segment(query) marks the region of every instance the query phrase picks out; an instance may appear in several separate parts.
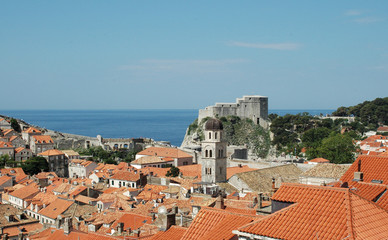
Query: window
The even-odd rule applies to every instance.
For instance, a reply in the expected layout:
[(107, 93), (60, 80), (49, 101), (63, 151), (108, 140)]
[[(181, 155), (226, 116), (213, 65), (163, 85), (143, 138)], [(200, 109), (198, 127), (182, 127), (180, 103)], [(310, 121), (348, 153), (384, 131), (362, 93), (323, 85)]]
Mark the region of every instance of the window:
[(217, 139), (217, 131), (215, 134), (215, 139)]
[(211, 132), (209, 132), (209, 139), (211, 139)]
[(208, 157), (208, 150), (206, 150), (205, 153), (205, 157)]
[(209, 156), (211, 159), (212, 155), (212, 150), (209, 150)]

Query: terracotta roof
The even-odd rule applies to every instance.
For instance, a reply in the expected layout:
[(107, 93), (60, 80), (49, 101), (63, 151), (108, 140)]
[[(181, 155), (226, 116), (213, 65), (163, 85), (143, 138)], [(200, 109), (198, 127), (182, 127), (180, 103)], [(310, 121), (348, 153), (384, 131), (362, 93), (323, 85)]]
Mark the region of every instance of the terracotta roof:
[(322, 158), (316, 158), (311, 160), (308, 162), (321, 163), (329, 163), (330, 161), (326, 159)]
[(388, 212), (380, 208), (373, 203), (364, 199), (345, 188), (337, 188), (316, 186), (297, 184), (283, 184), (277, 192), (273, 195), (272, 200), (291, 203), (293, 204), (262, 219), (237, 229), (242, 232), (279, 239), (375, 239), (383, 239), (388, 238)]
[(58, 178), (57, 174), (54, 172), (41, 172), (35, 175), (35, 177), (39, 179), (54, 178)]
[(10, 195), (24, 200), (33, 196), (37, 194), (39, 191), (37, 187), (33, 185), (29, 185), (16, 190), (11, 193), (10, 194)]
[(15, 148), (15, 153), (18, 153), (24, 150), (25, 149), (27, 148), (21, 147), (17, 147), (19, 148)]
[(7, 129), (3, 131), (3, 135), (5, 136), (15, 131), (12, 129)]
[(340, 181), (345, 182), (351, 183), (354, 178), (354, 172), (358, 172), (358, 164), (361, 160), (361, 172), (363, 172), (363, 182), (370, 182), (373, 180), (381, 180), (384, 184), (388, 184), (388, 156), (384, 155), (371, 156), (365, 155), (360, 155), (356, 160), (341, 178)]
[(63, 155), (65, 154), (61, 151), (56, 149), (50, 149), (38, 154), (38, 155), (43, 156), (52, 156)]
[(44, 135), (35, 135), (31, 137), (35, 138), (34, 139), (35, 143), (54, 143), (54, 142), (51, 137), (52, 136)]
[(377, 199), (376, 204), (377, 204), (381, 207), (388, 211), (388, 191), (386, 191)]
[(0, 141), (0, 148), (13, 148), (13, 146), (11, 142), (6, 142)]
[(47, 217), (52, 219), (56, 219), (58, 216), (59, 215), (66, 211), (73, 203), (74, 202), (64, 200), (58, 198), (50, 204), (47, 207), (40, 210), (39, 213), (40, 214)]
[(166, 168), (150, 167), (145, 167), (141, 169), (144, 173), (144, 174), (148, 174), (152, 172), (153, 174), (153, 176), (158, 177), (165, 177), (165, 176), (167, 172), (170, 168)]
[(82, 166), (86, 167), (93, 163), (93, 161), (90, 161), (78, 159), (74, 159), (70, 161), (72, 162), (70, 163), (74, 164), (78, 164)]
[(152, 240), (180, 240), (183, 236), (187, 230), (187, 228), (182, 227), (174, 225), (166, 231), (165, 232), (161, 231), (154, 235), (154, 236), (148, 239)]
[(10, 180), (12, 180), (12, 178), (8, 176), (4, 175), (5, 176), (1, 176), (0, 179), (0, 187), (2, 185)]
[(23, 131), (25, 133), (43, 133), (41, 131), (33, 127), (29, 127), (28, 129)]
[(46, 240), (111, 240), (124, 239), (121, 237), (114, 237), (97, 233), (87, 232), (82, 232), (77, 230), (73, 230), (67, 235), (65, 235), (63, 230), (55, 230), (54, 232), (50, 232), (50, 233)]
[(111, 179), (122, 180), (135, 182), (136, 181), (140, 179), (140, 174), (136, 174), (133, 172), (124, 171), (120, 171), (116, 173), (109, 179)]
[(124, 223), (124, 229), (126, 229), (131, 228), (132, 230), (137, 229), (141, 227), (146, 223), (152, 223), (152, 217), (142, 215), (131, 213), (127, 213), (123, 215), (112, 225), (111, 229), (112, 228), (115, 228), (118, 224), (119, 223)]
[(201, 169), (202, 165), (198, 164), (195, 164), (191, 165), (179, 166), (180, 171), (184, 177), (194, 177), (201, 178), (202, 171)]
[(40, 192), (32, 198), (31, 203), (34, 204), (43, 205), (43, 204), (47, 205), (51, 203), (57, 199), (58, 197), (52, 193), (50, 192)]
[(234, 175), (234, 174), (246, 172), (257, 170), (258, 169), (252, 168), (251, 168), (247, 165), (241, 165), (243, 166), (229, 167), (227, 169), (227, 179), (228, 179)]
[(388, 126), (380, 126), (382, 127), (378, 127), (377, 131), (380, 132), (384, 131), (388, 131)]
[[(38, 230), (43, 229), (43, 225), (35, 222), (30, 224), (25, 224), (18, 226), (7, 227), (3, 227), (3, 233), (8, 234), (8, 237), (16, 237), (20, 234), (18, 233), (28, 234), (32, 233)], [(23, 232), (21, 231), (23, 228)]]
[(231, 239), (236, 236), (232, 232), (232, 231), (253, 221), (262, 218), (259, 216), (246, 215), (238, 213), (234, 213), (223, 210), (212, 208), (202, 207), (189, 227), (181, 239), (191, 239), (195, 240), (210, 239), (214, 240), (221, 239)]
[(193, 157), (191, 155), (179, 149), (175, 148), (154, 147), (153, 147), (150, 147), (136, 154), (139, 155), (157, 156), (161, 157), (180, 158), (188, 158)]
[(156, 156), (144, 156), (146, 157), (142, 157), (135, 160), (131, 162), (132, 165), (137, 164), (145, 164), (162, 163), (166, 163), (168, 162)]
[(349, 188), (351, 192), (355, 193), (360, 196), (370, 201), (372, 201), (377, 200), (378, 196), (380, 196), (383, 192), (387, 190), (388, 186), (388, 185), (360, 182), (354, 182)]

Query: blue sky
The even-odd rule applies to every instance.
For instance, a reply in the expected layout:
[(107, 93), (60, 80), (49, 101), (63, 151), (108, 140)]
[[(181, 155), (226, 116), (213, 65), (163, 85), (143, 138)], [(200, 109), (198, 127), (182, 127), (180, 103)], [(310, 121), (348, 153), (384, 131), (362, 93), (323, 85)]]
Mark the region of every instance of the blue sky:
[(269, 96), (269, 109), (333, 109), (387, 96), (388, 76), (388, 1), (174, 1), (27, 1), (2, 1), (0, 9), (0, 77), (3, 102), (0, 109), (196, 109), (220, 102), (234, 102), (237, 97), (254, 94)]

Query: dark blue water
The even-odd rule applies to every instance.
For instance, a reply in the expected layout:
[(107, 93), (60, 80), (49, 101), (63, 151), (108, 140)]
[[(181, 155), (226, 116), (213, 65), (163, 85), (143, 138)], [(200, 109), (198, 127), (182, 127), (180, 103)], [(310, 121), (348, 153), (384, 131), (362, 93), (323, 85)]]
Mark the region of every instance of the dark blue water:
[[(19, 110), (12, 111), (8, 110), (0, 111), (0, 115), (4, 115), (15, 118), (22, 119), (31, 124), (53, 130), (61, 132), (81, 135), (95, 137), (99, 135), (106, 138), (130, 138), (145, 137), (154, 139), (158, 141), (169, 141), (176, 146), (180, 146), (185, 134), (188, 125), (194, 121), (198, 116), (198, 110), (192, 109), (190, 110), (88, 110), (84, 111), (78, 110)], [(308, 112), (312, 115), (317, 115), (330, 113), (334, 110), (270, 110), (269, 113), (275, 113), (279, 115), (284, 115), (288, 113), (293, 114)]]

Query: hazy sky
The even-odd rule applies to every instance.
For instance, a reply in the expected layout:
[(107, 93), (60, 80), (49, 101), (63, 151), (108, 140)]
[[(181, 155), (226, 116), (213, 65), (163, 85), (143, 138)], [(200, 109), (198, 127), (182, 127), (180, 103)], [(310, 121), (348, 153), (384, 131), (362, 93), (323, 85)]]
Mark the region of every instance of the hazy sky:
[(237, 97), (254, 94), (269, 96), (269, 109), (332, 109), (342, 105), (347, 106), (375, 98), (388, 96), (388, 1), (225, 1), (167, 1), (95, 1), (34, 1), (1, 1), (0, 6), (0, 57), (1, 109), (162, 109), (171, 108), (198, 109), (219, 102), (234, 102)]

